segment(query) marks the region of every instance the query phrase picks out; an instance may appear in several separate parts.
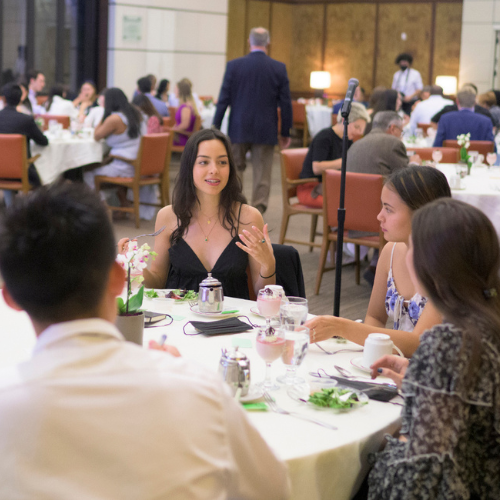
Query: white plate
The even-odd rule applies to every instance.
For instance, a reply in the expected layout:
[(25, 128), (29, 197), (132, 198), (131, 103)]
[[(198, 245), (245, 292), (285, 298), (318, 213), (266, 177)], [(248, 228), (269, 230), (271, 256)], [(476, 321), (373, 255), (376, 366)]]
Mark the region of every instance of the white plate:
[(351, 364), (358, 369), (366, 373), (371, 373), (371, 370), (362, 365), (363, 358), (361, 355), (360, 357), (357, 357), (350, 360)]
[(199, 311), (199, 305), (197, 304), (195, 305), (190, 307), (191, 312), (192, 312), (198, 315), (211, 317), (216, 318), (225, 318), (240, 314), (239, 313), (239, 312), (234, 313), (212, 312), (205, 312)]
[(257, 316), (262, 317), (260, 318), (264, 318), (265, 317), (261, 315), (258, 309), (258, 307), (252, 307), (251, 309), (250, 307), (250, 312)]
[(262, 388), (258, 386), (252, 385), (249, 388), (248, 394), (240, 398), (239, 402), (246, 403), (251, 402), (259, 399), (263, 396), (264, 392)]
[[(294, 400), (301, 403), (320, 411), (331, 411), (341, 413), (347, 412), (352, 410), (361, 406), (369, 400), (368, 396), (362, 392), (354, 390), (349, 390), (357, 395), (359, 402), (354, 404), (349, 408), (342, 409), (338, 408), (322, 407), (316, 405), (307, 401), (310, 394), (310, 387), (306, 384), (300, 384), (302, 385), (295, 386), (291, 388), (287, 391), (287, 395)], [(323, 388), (327, 388), (326, 386)]]

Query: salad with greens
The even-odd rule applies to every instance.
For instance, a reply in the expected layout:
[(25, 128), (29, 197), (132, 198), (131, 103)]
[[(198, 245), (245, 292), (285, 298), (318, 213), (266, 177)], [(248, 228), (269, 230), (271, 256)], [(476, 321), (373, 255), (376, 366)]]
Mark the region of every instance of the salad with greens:
[(324, 388), (319, 392), (312, 393), (309, 397), (308, 402), (321, 407), (339, 409), (349, 409), (354, 406), (367, 404), (367, 402), (362, 402), (356, 393), (348, 389), (342, 389), (335, 387), (331, 388)]
[(169, 292), (161, 295), (155, 290), (151, 289), (144, 292), (144, 295), (150, 299), (163, 297), (173, 299), (180, 302), (185, 301), (193, 300), (197, 300), (198, 296), (198, 293), (192, 290), (180, 289), (176, 289)]

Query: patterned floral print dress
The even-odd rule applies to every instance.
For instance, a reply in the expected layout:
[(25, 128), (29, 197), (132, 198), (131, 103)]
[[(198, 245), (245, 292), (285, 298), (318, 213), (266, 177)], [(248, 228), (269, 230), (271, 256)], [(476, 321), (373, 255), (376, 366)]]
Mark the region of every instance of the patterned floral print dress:
[(375, 464), (369, 476), (369, 500), (431, 500), (500, 499), (500, 341), (497, 335), (483, 333), (479, 324), (476, 333), (480, 339), (481, 353), (481, 366), (471, 386), (468, 374), (468, 362), (470, 358), (470, 348), (462, 349), (463, 337), (462, 331), (450, 324), (446, 323), (434, 327), (422, 335), (420, 345), (411, 359), (403, 383), (402, 390), (405, 397), (405, 405), (403, 409), (401, 434), (407, 438), (406, 442), (388, 436), (388, 443), (383, 452), (377, 454)]
[(428, 300), (417, 293), (409, 300), (405, 300), (404, 297), (399, 295), (393, 276), (392, 266), (393, 262), (393, 256), (396, 243), (395, 243), (392, 250), (387, 285), (387, 292), (385, 300), (385, 306), (388, 317), (393, 319), (394, 325), (392, 329), (412, 332), (422, 312), (427, 301)]

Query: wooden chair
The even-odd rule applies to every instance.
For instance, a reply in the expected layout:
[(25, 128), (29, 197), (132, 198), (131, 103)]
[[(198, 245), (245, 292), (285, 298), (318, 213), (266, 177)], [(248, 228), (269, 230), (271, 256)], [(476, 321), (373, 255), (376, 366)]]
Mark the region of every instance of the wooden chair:
[(169, 168), (171, 155), (172, 139), (172, 134), (167, 133), (155, 134), (145, 135), (141, 138), (141, 142), (137, 159), (133, 160), (117, 157), (113, 157), (124, 161), (134, 166), (135, 170), (135, 177), (115, 177), (99, 175), (95, 177), (95, 187), (98, 192), (103, 184), (111, 184), (133, 189), (134, 198), (133, 207), (121, 207), (109, 206), (110, 210), (120, 211), (133, 213), (135, 217), (136, 228), (140, 228), (139, 205), (139, 190), (141, 186), (152, 185), (158, 184), (160, 187), (161, 204), (147, 204), (154, 206), (165, 206), (169, 204)]
[(303, 147), (307, 147), (309, 135), (307, 118), (306, 107), (304, 103), (300, 103), (296, 101), (292, 101), (293, 124), (293, 128), (297, 130), (302, 130), (303, 134)]
[(175, 125), (175, 115), (177, 111), (178, 107), (176, 107), (168, 106), (169, 116), (171, 118), (173, 118), (173, 122)]
[[(201, 117), (200, 115), (196, 115), (193, 131), (188, 133), (183, 134), (183, 135), (187, 135), (189, 137), (193, 134), (201, 129)], [(172, 148), (172, 152), (178, 152), (182, 153), (184, 150), (185, 145), (173, 145)]]
[(44, 131), (48, 129), (49, 122), (50, 120), (54, 120), (58, 122), (59, 123), (61, 123), (64, 129), (69, 129), (70, 127), (70, 118), (69, 116), (59, 115), (41, 114), (37, 114), (39, 115), (35, 115), (35, 118), (41, 118), (44, 120), (44, 124), (43, 129)]
[(27, 158), (27, 147), (26, 136), (19, 134), (0, 134), (0, 168), (0, 190), (20, 191), (27, 194), (32, 188), (28, 179), (28, 166), (41, 156), (37, 155), (31, 158)]
[[(317, 182), (316, 178), (299, 179), (299, 175), (302, 170), (302, 166), (308, 150), (307, 148), (299, 148), (295, 149), (288, 149), (281, 151), (281, 174), (282, 184), (283, 212), (279, 243), (291, 243), (305, 245), (309, 246), (311, 252), (314, 247), (321, 247), (320, 243), (314, 243), (316, 232), (318, 216), (322, 215), (323, 211), (321, 208), (316, 208), (308, 207), (299, 203), (294, 203), (291, 199), (296, 197), (298, 185), (310, 182)], [(286, 238), (286, 233), (290, 216), (299, 214), (304, 214), (311, 215), (311, 224), (309, 241), (297, 240)]]
[[(495, 144), (491, 141), (484, 141), (470, 140), (470, 146), (467, 151), (476, 151), (480, 154), (484, 155), (485, 159), (488, 153), (494, 152)], [(442, 146), (455, 148), (460, 149), (457, 140), (444, 140)]]
[[(355, 243), (356, 284), (360, 284), (360, 256), (359, 249), (360, 245), (381, 249), (386, 243), (377, 218), (381, 205), (380, 201), (383, 184), (383, 175), (352, 173), (347, 172), (346, 177), (345, 207), (346, 211), (344, 239), (344, 243)], [(340, 194), (341, 171), (328, 170), (323, 173), (323, 239), (316, 282), (315, 295), (319, 294), (323, 273), (334, 268), (334, 266), (325, 269), (327, 254), (330, 247), (334, 248), (333, 243), (337, 242), (338, 234), (336, 230), (338, 225), (337, 216)], [(379, 235), (354, 238), (348, 236), (348, 231), (361, 231), (377, 233)], [(332, 259), (335, 257), (332, 250)]]
[(432, 161), (432, 153), (437, 150), (441, 151), (443, 156), (440, 162), (443, 163), (457, 163), (459, 160), (459, 150), (455, 148), (446, 147), (442, 147), (416, 148), (408, 147), (407, 151), (420, 156), (421, 160)]
[(432, 127), (432, 124), (428, 123), (417, 123), (417, 128), (422, 130), (425, 137), (429, 136), (428, 135), (427, 130)]

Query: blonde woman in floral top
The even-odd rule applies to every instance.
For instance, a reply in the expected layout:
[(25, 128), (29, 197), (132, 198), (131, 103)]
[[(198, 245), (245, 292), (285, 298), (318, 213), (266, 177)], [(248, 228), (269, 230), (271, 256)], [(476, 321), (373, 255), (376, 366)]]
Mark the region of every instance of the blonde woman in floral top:
[(369, 477), (369, 500), (500, 499), (500, 281), (499, 276), (500, 254), (498, 237), (490, 221), (481, 211), (460, 201), (442, 199), (425, 206), (414, 215), (412, 239), (407, 256), (407, 265), (418, 292), (429, 300), (443, 316), (444, 322), (428, 330), (421, 336), (421, 343), (410, 361), (393, 356), (385, 356), (372, 365), (372, 377), (380, 374), (391, 377), (402, 390), (405, 400), (400, 438), (391, 437), (384, 451), (379, 453)]

